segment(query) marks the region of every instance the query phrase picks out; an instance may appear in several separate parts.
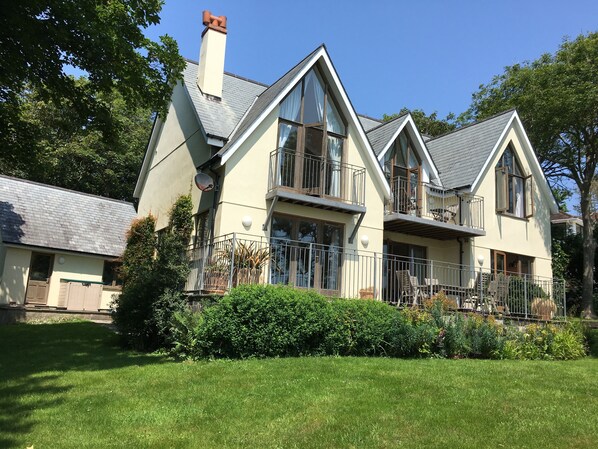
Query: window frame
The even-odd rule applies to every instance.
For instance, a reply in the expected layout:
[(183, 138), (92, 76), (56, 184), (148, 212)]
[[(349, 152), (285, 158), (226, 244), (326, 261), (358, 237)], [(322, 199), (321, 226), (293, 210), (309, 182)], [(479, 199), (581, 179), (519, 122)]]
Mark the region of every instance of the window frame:
[[(526, 174), (520, 163), (512, 143), (509, 143), (503, 152), (495, 166), (495, 211), (500, 214), (519, 219), (528, 219), (534, 216), (533, 179), (531, 174)], [(517, 185), (516, 180), (519, 180), (522, 184), (522, 190), (523, 196), (520, 200), (522, 203), (522, 215), (516, 214), (516, 206), (515, 202)], [(512, 163), (512, 172), (506, 161), (506, 154), (510, 152)]]

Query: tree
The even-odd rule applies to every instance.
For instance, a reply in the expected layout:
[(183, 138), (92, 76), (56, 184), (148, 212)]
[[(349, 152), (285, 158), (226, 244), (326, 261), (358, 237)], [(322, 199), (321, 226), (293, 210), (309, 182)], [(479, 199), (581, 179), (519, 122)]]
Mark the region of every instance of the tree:
[(389, 115), (384, 114), (382, 120), (384, 121), (388, 121), (406, 113), (411, 113), (412, 116), (419, 131), (424, 134), (434, 137), (441, 135), (456, 129), (457, 123), (453, 113), (449, 113), (445, 119), (439, 119), (436, 111), (426, 116), (424, 111), (420, 109), (409, 110), (408, 108), (404, 107), (397, 113)]
[(473, 103), (467, 114), (477, 120), (515, 106), (520, 115), (546, 174), (552, 180), (566, 178), (574, 183), (580, 194), (580, 209), (583, 222), (583, 276), (582, 317), (594, 317), (592, 297), (594, 257), (597, 245), (593, 236), (594, 224), (591, 189), (596, 173), (598, 158), (598, 32), (578, 36), (575, 40), (565, 40), (554, 54), (545, 54), (535, 61), (506, 67), (504, 73), (497, 76), (487, 85), (481, 85), (479, 91), (473, 95)]
[[(9, 175), (94, 194), (130, 201), (152, 125), (152, 112), (149, 108), (127, 104), (118, 91), (97, 94), (98, 99), (110, 114), (112, 123), (110, 133), (104, 128), (102, 119), (95, 114), (80, 118), (71, 102), (65, 100), (60, 107), (49, 101), (44, 101), (40, 92), (35, 89), (27, 89), (21, 94), (20, 131), (10, 130), (5, 137), (12, 142), (10, 152), (0, 153), (0, 172)], [(77, 87), (85, 88), (90, 84), (86, 78), (74, 80)], [(22, 139), (22, 132), (27, 136)], [(14, 154), (21, 154), (16, 159)]]
[(114, 322), (125, 344), (140, 350), (153, 350), (168, 345), (171, 321), (174, 314), (185, 309), (187, 303), (186, 297), (182, 291), (190, 270), (186, 249), (190, 241), (193, 225), (193, 205), (190, 195), (178, 197), (170, 212), (168, 228), (162, 231), (159, 238), (156, 237), (155, 228), (156, 221), (152, 215), (134, 221), (127, 236), (127, 246), (124, 253), (122, 269), (123, 287), (121, 295), (116, 298), (113, 304), (115, 311), (113, 315)]
[[(157, 43), (144, 36), (143, 30), (158, 23), (163, 0), (116, 0), (99, 2), (94, 0), (21, 0), (3, 3), (0, 19), (0, 150), (3, 160), (19, 165), (28, 153), (15, 150), (16, 140), (25, 143), (36, 136), (23, 118), (23, 103), (27, 100), (28, 90), (34, 90), (41, 100), (59, 107), (66, 102), (79, 119), (94, 116), (104, 133), (114, 132), (115, 124), (108, 105), (102, 101), (102, 95), (111, 95), (115, 89), (127, 104), (151, 109), (164, 115), (174, 82), (179, 78), (184, 65), (175, 41), (166, 34)], [(82, 85), (66, 73), (69, 68), (79, 69), (89, 77), (89, 83)]]

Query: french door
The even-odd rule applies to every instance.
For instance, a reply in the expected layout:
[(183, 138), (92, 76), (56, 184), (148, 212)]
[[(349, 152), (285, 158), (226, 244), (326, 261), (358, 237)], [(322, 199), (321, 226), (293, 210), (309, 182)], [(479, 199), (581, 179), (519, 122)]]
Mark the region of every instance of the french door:
[(300, 288), (312, 288), (324, 294), (334, 295), (339, 293), (341, 284), (342, 252), (342, 226), (335, 224), (280, 215), (275, 215), (272, 220), (271, 243), (272, 248), (270, 281), (274, 284), (280, 283), (293, 285)]

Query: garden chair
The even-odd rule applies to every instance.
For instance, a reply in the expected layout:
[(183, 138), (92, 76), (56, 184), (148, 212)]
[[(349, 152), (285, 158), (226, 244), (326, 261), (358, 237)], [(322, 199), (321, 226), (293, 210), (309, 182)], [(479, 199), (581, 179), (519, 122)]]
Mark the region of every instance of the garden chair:
[(488, 308), (488, 312), (503, 312), (508, 315), (510, 312), (507, 301), (508, 299), (508, 295), (510, 276), (499, 273), (496, 279), (490, 282), (488, 289), (488, 300), (487, 304)]
[(421, 291), (418, 285), (418, 281), (416, 276), (411, 276), (409, 270), (400, 270), (396, 272), (396, 274), (399, 282), (400, 296), (398, 304), (399, 306), (402, 302), (410, 299), (412, 306), (416, 306), (418, 303), (418, 301), (421, 297)]

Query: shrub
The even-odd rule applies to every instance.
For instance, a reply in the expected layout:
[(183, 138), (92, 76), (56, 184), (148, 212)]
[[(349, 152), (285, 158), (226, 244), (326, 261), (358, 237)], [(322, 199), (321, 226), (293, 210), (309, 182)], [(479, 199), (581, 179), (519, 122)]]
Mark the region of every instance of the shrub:
[(348, 300), (327, 298), (313, 292), (285, 286), (245, 285), (232, 289), (229, 295), (199, 313), (175, 313), (172, 330), (173, 354), (187, 358), (217, 357), (237, 358), (333, 355), (352, 356), (425, 357), (435, 356), (456, 358), (467, 357), (527, 359), (569, 359), (584, 356), (583, 334), (580, 330), (568, 325), (564, 327), (531, 325), (523, 332), (516, 327), (499, 325), (491, 317), (485, 318), (478, 315), (445, 315), (440, 301), (429, 310), (406, 309), (399, 310), (386, 304), (372, 300)]
[(168, 345), (172, 317), (174, 313), (185, 309), (186, 299), (181, 291), (189, 272), (189, 264), (186, 257), (185, 250), (190, 240), (192, 225), (192, 204), (189, 196), (182, 196), (175, 203), (170, 212), (169, 226), (158, 241), (155, 232), (155, 218), (150, 215), (134, 222), (128, 234), (127, 245), (123, 258), (123, 292), (114, 302), (114, 322), (125, 344), (140, 350), (152, 350)]

